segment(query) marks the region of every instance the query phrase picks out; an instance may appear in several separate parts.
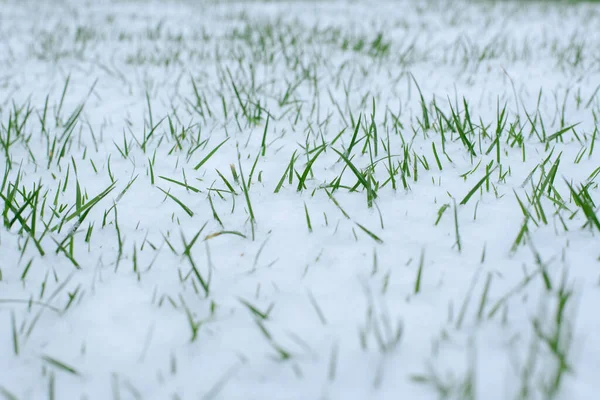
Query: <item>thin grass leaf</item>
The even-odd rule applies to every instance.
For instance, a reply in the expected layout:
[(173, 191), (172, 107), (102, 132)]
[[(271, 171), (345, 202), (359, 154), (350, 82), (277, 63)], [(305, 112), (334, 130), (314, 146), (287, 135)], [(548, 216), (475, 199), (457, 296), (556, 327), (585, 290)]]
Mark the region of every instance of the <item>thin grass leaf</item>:
[(197, 170), (209, 160), (219, 149), (219, 148), (229, 140), (229, 138), (226, 139), (218, 145), (203, 158), (194, 168), (196, 170)]
[(240, 236), (238, 237), (246, 238), (246, 236), (238, 231), (225, 230), (223, 231), (215, 232), (210, 234), (205, 237), (205, 241), (219, 236), (228, 234), (233, 235)]
[(190, 209), (182, 202), (177, 198), (159, 187), (156, 187), (161, 191), (168, 197), (178, 204), (190, 217), (193, 217), (194, 215), (193, 211)]
[(477, 191), (482, 185), (496, 169), (497, 167), (492, 168), (494, 169), (489, 170), (483, 178), (474, 186), (460, 203), (460, 205), (466, 205), (469, 200)]
[(355, 175), (359, 181), (367, 191), (368, 206), (371, 207), (372, 205), (372, 200), (376, 198), (376, 194), (373, 190), (370, 183), (366, 178), (363, 173), (361, 173), (347, 157), (343, 154), (334, 148), (333, 150), (342, 158)]
[(61, 370), (73, 375), (80, 376), (82, 375), (73, 367), (63, 362), (49, 356), (45, 355), (44, 355), (40, 358), (49, 364)]
[(305, 168), (303, 173), (299, 179), (299, 182), (297, 187), (297, 191), (300, 192), (304, 186), (304, 183), (307, 177), (311, 170), (312, 166), (316, 160), (319, 156), (326, 148), (323, 144), (315, 153), (311, 159), (310, 159)]
[(383, 240), (379, 238), (379, 237), (369, 230), (362, 225), (357, 222), (354, 223), (369, 236), (378, 243), (381, 244), (385, 243), (384, 242)]

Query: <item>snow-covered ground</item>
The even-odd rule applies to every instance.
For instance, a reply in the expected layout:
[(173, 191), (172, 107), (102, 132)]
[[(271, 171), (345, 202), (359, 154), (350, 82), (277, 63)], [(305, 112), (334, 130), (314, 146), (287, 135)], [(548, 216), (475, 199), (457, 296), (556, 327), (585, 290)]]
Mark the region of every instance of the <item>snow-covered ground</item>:
[(32, 1), (2, 0), (0, 12), (0, 398), (19, 399), (595, 399), (600, 389), (600, 221), (600, 133), (600, 4), (426, 1), (372, 2)]

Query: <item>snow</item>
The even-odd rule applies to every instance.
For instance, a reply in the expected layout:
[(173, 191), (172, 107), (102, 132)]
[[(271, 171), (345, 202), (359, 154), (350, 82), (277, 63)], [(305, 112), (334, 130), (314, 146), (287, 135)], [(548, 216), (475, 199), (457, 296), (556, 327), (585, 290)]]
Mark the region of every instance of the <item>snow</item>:
[[(51, 1), (41, 2), (4, 0), (0, 4), (0, 154), (2, 222), (0, 232), (0, 395), (10, 399), (194, 399), (334, 399), (537, 398), (593, 399), (600, 388), (596, 372), (600, 359), (600, 318), (596, 308), (600, 301), (600, 233), (571, 195), (567, 181), (577, 193), (585, 183), (598, 218), (600, 152), (596, 122), (600, 111), (600, 6), (595, 4), (492, 2), (397, 2)], [(464, 122), (466, 104), (474, 129), (463, 123), (475, 155), (439, 117), (453, 112)], [(560, 157), (555, 178), (539, 197), (547, 223), (529, 200)], [(350, 166), (333, 149), (343, 153), (377, 192), (372, 205)], [(498, 114), (506, 107), (499, 162), (494, 144)], [(525, 218), (516, 196), (531, 215), (523, 241), (515, 245)], [(85, 104), (69, 139), (66, 122), (79, 105)], [(35, 213), (40, 251), (23, 225), (30, 227)], [(77, 209), (110, 187), (114, 187), (88, 210)], [(431, 126), (425, 130), (419, 90), (427, 106)], [(362, 120), (355, 146), (348, 153), (358, 115)], [(511, 137), (523, 128), (524, 149)], [(469, 197), (471, 190), (492, 169), (488, 179)], [(374, 147), (372, 120), (378, 133), (377, 156)], [(30, 110), (20, 136), (14, 131)], [(401, 175), (404, 161), (408, 166), (405, 189)], [(245, 117), (261, 109), (255, 124)], [(287, 167), (296, 154), (291, 182)], [(395, 190), (390, 179), (389, 162), (393, 164)], [(549, 343), (552, 337), (559, 337), (554, 353)], [(219, 172), (236, 191), (231, 195)], [(8, 195), (18, 181), (18, 194)], [(196, 100), (192, 79), (202, 100)], [(434, 143), (442, 169), (433, 155)], [(309, 171), (306, 164), (318, 154)]]

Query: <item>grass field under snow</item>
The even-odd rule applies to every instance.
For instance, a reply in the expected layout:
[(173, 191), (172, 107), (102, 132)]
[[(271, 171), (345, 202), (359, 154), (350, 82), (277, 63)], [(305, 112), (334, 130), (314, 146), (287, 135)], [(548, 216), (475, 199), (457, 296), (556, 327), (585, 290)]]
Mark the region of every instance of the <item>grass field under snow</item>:
[(27, 1), (1, 0), (0, 9), (0, 399), (595, 399), (600, 389), (600, 208), (600, 4), (417, 1), (379, 2)]

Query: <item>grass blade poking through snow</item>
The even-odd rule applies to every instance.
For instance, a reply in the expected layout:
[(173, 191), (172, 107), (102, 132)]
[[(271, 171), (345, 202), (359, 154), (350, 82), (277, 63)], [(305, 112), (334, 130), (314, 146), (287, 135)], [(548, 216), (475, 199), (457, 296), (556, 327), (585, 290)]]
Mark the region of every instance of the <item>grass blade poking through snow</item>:
[(496, 169), (496, 167), (492, 168), (494, 169), (489, 170), (483, 178), (474, 186), (460, 203), (460, 205), (466, 205), (469, 200), (477, 191), (482, 185)]
[(586, 187), (584, 186), (581, 187), (581, 191), (578, 193), (574, 189), (569, 183), (569, 182), (565, 180), (566, 183), (569, 188), (577, 206), (579, 206), (583, 211), (588, 223), (592, 226), (595, 226), (600, 233), (600, 221), (595, 213), (594, 204), (590, 197)]
[(360, 172), (348, 158), (343, 154), (337, 150), (333, 149), (345, 162), (355, 175), (359, 181), (367, 191), (367, 199), (368, 207), (372, 207), (372, 201), (376, 198), (376, 194), (371, 185), (369, 181), (362, 172)]
[(459, 229), (458, 219), (457, 212), (457, 208), (455, 200), (453, 198), (454, 208), (454, 212), (455, 232), (455, 243), (458, 249), (459, 253), (462, 251), (462, 247)]
[(61, 224), (68, 222), (77, 216), (90, 210), (105, 197), (115, 188), (116, 180), (108, 187), (102, 192), (86, 203), (69, 215), (63, 220)]
[(384, 243), (382, 239), (381, 239), (376, 235), (362, 225), (357, 222), (355, 222), (356, 225), (369, 236), (378, 243), (381, 244), (383, 244)]
[(307, 177), (311, 170), (312, 166), (321, 153), (326, 149), (325, 145), (322, 145), (315, 153), (311, 159), (309, 161), (306, 166), (304, 171), (299, 180), (298, 186), (297, 187), (297, 191), (299, 192), (305, 187), (304, 183), (307, 178)]
[(252, 240), (254, 240), (254, 232), (255, 218), (249, 194), (249, 188), (248, 188), (244, 177), (240, 159), (240, 156), (238, 152), (238, 164), (240, 171), (241, 182), (244, 195), (248, 208), (250, 219), (252, 234)]
[(266, 311), (260, 311), (257, 307), (253, 305), (249, 302), (248, 301), (238, 297), (238, 301), (242, 304), (256, 317), (260, 320), (267, 320), (269, 319), (269, 315), (272, 310), (274, 306), (274, 304), (272, 304), (268, 307)]
[(353, 148), (357, 142), (356, 141), (361, 122), (362, 114), (360, 114), (353, 133), (350, 144), (347, 150), (346, 151), (346, 156), (350, 155)]
[(81, 374), (74, 368), (68, 365), (63, 362), (51, 357), (45, 355), (41, 357), (44, 361), (53, 366), (68, 373), (73, 375), (80, 376)]
[(196, 170), (197, 170), (211, 158), (219, 149), (219, 148), (229, 140), (229, 138), (227, 138), (218, 145), (205, 156), (194, 168)]
[(229, 234), (237, 236), (244, 238), (246, 238), (247, 237), (243, 234), (237, 231), (233, 231), (225, 230), (223, 231), (215, 232), (206, 236), (204, 240), (206, 241), (207, 240), (223, 235)]
[(304, 203), (304, 206), (306, 221), (309, 233), (313, 233), (311, 232), (313, 231), (310, 217), (306, 203)]
[(424, 258), (425, 254), (424, 249), (421, 254), (416, 280), (415, 281), (414, 294), (418, 294), (420, 292), (421, 284), (422, 274), (424, 263)]
[(11, 323), (12, 333), (13, 345), (13, 349), (15, 356), (19, 356), (19, 343), (18, 339), (17, 326), (15, 318), (14, 311), (11, 311)]
[(297, 157), (296, 152), (297, 154), (297, 150), (296, 149), (293, 153), (289, 163), (284, 172), (274, 191), (274, 193), (278, 193), (283, 185), (286, 177), (288, 177), (288, 173), (290, 178), (290, 183), (291, 185), (291, 180), (293, 176), (294, 168), (294, 164)]
[(164, 193), (167, 197), (171, 199), (175, 202), (191, 217), (195, 216), (194, 215), (193, 211), (177, 198), (159, 187), (157, 187), (158, 189)]
[(192, 257), (191, 250), (202, 232), (208, 223), (205, 223), (190, 242), (191, 243), (187, 243), (185, 238), (182, 232), (182, 239), (185, 249), (183, 254), (188, 260), (192, 268), (193, 273), (202, 287), (205, 293), (205, 297), (208, 297), (210, 292), (210, 287), (211, 277), (210, 270), (207, 278), (204, 278), (198, 269), (195, 262)]
[(266, 151), (266, 140), (268, 129), (270, 117), (269, 113), (267, 116), (261, 144), (261, 154), (264, 158)]

